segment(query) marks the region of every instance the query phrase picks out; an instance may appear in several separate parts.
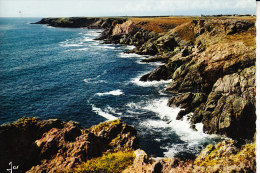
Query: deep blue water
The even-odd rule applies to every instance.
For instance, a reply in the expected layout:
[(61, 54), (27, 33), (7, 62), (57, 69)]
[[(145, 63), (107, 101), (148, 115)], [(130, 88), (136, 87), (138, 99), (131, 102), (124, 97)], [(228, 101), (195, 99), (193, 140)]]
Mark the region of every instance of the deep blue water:
[(29, 23), (41, 20), (36, 18), (0, 18), (0, 120), (0, 124), (14, 121), (23, 116), (36, 116), (42, 119), (57, 118), (67, 121), (71, 120), (79, 122), (82, 126), (87, 127), (111, 119), (120, 118), (125, 122), (137, 127), (142, 149), (155, 156), (172, 156), (184, 153), (198, 153), (202, 147), (211, 142), (219, 139), (215, 136), (203, 134), (199, 123), (197, 132), (190, 129), (187, 119), (178, 122), (175, 118), (179, 110), (167, 107), (167, 101), (170, 95), (164, 92), (164, 88), (171, 81), (151, 82), (142, 82), (138, 80), (141, 75), (154, 69), (159, 65), (155, 63), (149, 64), (141, 63), (143, 56), (123, 53), (133, 47), (122, 45), (106, 45), (101, 42), (92, 40), (100, 34), (101, 30), (95, 30), (68, 28), (55, 28), (44, 25), (33, 25)]

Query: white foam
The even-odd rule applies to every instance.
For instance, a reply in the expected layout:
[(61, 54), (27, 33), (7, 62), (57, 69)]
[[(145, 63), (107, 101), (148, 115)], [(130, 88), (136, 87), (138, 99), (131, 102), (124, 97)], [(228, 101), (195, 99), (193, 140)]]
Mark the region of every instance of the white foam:
[(103, 80), (87, 79), (83, 79), (84, 82), (87, 83), (99, 84), (102, 83), (107, 83), (107, 81)]
[(43, 24), (42, 27), (47, 28), (56, 28), (54, 27), (50, 26), (47, 24)]
[(119, 57), (124, 58), (142, 58), (143, 60), (144, 56), (133, 53), (128, 53), (120, 52), (118, 55)]
[(116, 115), (122, 116), (122, 113), (117, 111), (118, 110), (109, 106), (108, 105), (105, 109), (106, 112), (109, 112), (113, 114), (118, 114)]
[(172, 108), (168, 106), (167, 107), (168, 99), (170, 98), (164, 97), (160, 99), (158, 99), (152, 100), (147, 102), (146, 106), (144, 107), (143, 108), (143, 109), (148, 110), (154, 112), (163, 120), (171, 121), (175, 120), (177, 115), (181, 109), (179, 108)]
[(92, 31), (88, 30), (87, 33), (83, 34), (86, 36), (89, 36), (96, 37), (100, 35), (100, 32), (102, 32), (102, 30), (98, 30)]
[(107, 81), (103, 80), (99, 80), (99, 78), (106, 74), (107, 74), (107, 70), (104, 70), (102, 74), (100, 74), (93, 78), (88, 79), (84, 79), (82, 80), (86, 83), (107, 83)]
[(118, 90), (109, 91), (109, 92), (100, 93), (96, 93), (96, 95), (100, 96), (109, 95), (118, 96), (124, 94), (121, 90), (118, 89)]
[(49, 28), (54, 28), (56, 27), (48, 26), (46, 27)]
[(108, 120), (113, 120), (118, 119), (118, 118), (104, 111), (102, 111), (102, 109), (95, 107), (96, 106), (92, 104), (92, 110), (99, 115), (107, 119)]
[(147, 120), (141, 123), (141, 125), (146, 127), (149, 128), (153, 129), (158, 128), (164, 128), (168, 126), (169, 125), (165, 122), (167, 121), (158, 120), (154, 120), (150, 119), (148, 120)]
[(134, 77), (131, 81), (131, 83), (137, 84), (135, 85), (145, 87), (157, 86), (165, 84), (169, 84), (171, 83), (171, 79), (169, 80), (152, 81), (148, 81), (144, 82), (145, 81), (140, 81), (140, 78), (144, 75), (150, 72), (145, 72), (147, 73), (144, 73), (140, 75), (135, 78)]
[(142, 114), (146, 112), (139, 112), (128, 110), (127, 109), (127, 113), (132, 114), (130, 115), (135, 114), (133, 115), (138, 114)]
[(72, 50), (79, 51), (86, 51), (90, 49), (88, 48), (82, 48), (80, 49), (74, 49)]
[(103, 45), (101, 45), (100, 48), (103, 49), (116, 49), (116, 47), (114, 47), (107, 45), (109, 46)]
[(141, 109), (141, 104), (133, 103), (135, 102), (132, 102), (128, 103), (125, 105), (131, 109)]
[[(173, 131), (179, 136), (181, 140), (185, 142), (186, 145), (185, 148), (193, 148), (199, 145), (200, 142), (211, 138), (215, 138), (218, 136), (214, 135), (211, 135), (203, 133), (202, 127), (204, 126), (200, 123), (196, 125), (197, 131), (194, 130), (190, 128), (190, 124), (187, 116), (184, 116), (183, 120), (176, 120), (176, 117), (181, 109), (179, 108), (172, 108), (167, 106), (168, 98), (163, 98), (159, 99), (153, 100), (149, 102), (142, 108), (150, 111), (155, 112), (160, 119), (158, 120), (154, 120), (148, 119), (140, 124), (148, 128), (158, 128), (162, 129), (165, 128), (169, 128)], [(171, 157), (175, 154), (179, 152), (184, 150), (183, 145), (183, 144), (175, 144), (170, 147), (168, 151), (164, 153), (166, 157)]]
[(128, 45), (127, 44), (126, 49), (131, 50), (135, 48), (137, 46), (132, 45)]
[(81, 43), (77, 44), (73, 43), (75, 44), (64, 43), (66, 44), (60, 44), (61, 47), (79, 47), (83, 46)]
[[(147, 65), (148, 64), (154, 66), (160, 66), (165, 64), (166, 63), (158, 62), (145, 62), (141, 61), (144, 59), (141, 60), (138, 60), (137, 63), (140, 64), (146, 64)], [(147, 58), (143, 58), (145, 59)]]
[(96, 41), (92, 39), (94, 38), (85, 37), (84, 40), (85, 42), (89, 42)]

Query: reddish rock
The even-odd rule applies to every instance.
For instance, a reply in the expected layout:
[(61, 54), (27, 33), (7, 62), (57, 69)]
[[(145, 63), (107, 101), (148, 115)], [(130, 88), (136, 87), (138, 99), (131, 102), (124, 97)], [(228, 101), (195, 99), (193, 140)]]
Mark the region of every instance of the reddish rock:
[(58, 120), (49, 120), (41, 121), (36, 118), (23, 118), (14, 123), (0, 126), (0, 151), (1, 157), (0, 162), (1, 172), (5, 172), (11, 160), (15, 164), (20, 165), (19, 170), (21, 172), (48, 172), (67, 171), (82, 163), (87, 161), (89, 159), (100, 156), (106, 152), (112, 152), (120, 150), (135, 149), (138, 147), (138, 142), (136, 136), (136, 130), (132, 127), (125, 124), (118, 120), (102, 123), (89, 129), (83, 129), (76, 123), (71, 121), (66, 123)]

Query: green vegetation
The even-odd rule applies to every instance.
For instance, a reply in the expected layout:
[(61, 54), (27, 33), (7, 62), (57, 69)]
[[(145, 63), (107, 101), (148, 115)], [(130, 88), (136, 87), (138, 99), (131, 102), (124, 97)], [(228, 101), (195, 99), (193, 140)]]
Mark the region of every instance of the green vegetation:
[(230, 146), (228, 147), (227, 147), (221, 143), (219, 143), (216, 147), (212, 145), (213, 144), (207, 146), (200, 154), (197, 158), (194, 163), (195, 165), (204, 166), (213, 166), (217, 164), (228, 165), (238, 165), (242, 163), (246, 163), (251, 161), (250, 160), (256, 157), (255, 152), (255, 143), (246, 144), (238, 151), (232, 149), (233, 144), (232, 141), (229, 141)]
[(122, 121), (120, 119), (116, 119), (118, 120), (109, 121), (101, 123), (97, 125), (91, 127), (89, 130), (95, 133), (97, 133), (103, 130), (106, 130), (111, 129), (119, 125), (120, 124), (122, 124)]
[(35, 117), (23, 117), (17, 120), (17, 121), (13, 123), (14, 126), (19, 127), (23, 127), (23, 128), (25, 127), (34, 126), (38, 124), (39, 120), (39, 118)]
[(134, 157), (134, 152), (133, 150), (125, 152), (126, 151), (120, 151), (115, 153), (111, 153), (105, 154), (101, 157), (92, 159), (81, 165), (72, 172), (77, 173), (120, 173), (124, 170), (129, 166), (133, 164)]
[(250, 161), (252, 159), (256, 157), (255, 148), (255, 143), (250, 143), (252, 144), (247, 144), (242, 147), (241, 151), (237, 153), (237, 154), (231, 157), (231, 158), (233, 161), (233, 163), (237, 165), (241, 163), (242, 162), (246, 161)]

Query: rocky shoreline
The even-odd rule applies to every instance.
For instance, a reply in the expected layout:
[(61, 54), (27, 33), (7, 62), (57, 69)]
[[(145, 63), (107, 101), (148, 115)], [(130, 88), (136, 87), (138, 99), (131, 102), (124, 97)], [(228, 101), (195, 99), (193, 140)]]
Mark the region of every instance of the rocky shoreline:
[(151, 72), (141, 77), (141, 81), (165, 80), (172, 79), (171, 83), (166, 90), (170, 93), (176, 94), (169, 100), (168, 105), (172, 107), (180, 107), (184, 109), (178, 115), (179, 120), (185, 115), (192, 112), (191, 123), (192, 128), (195, 123), (203, 122), (205, 133), (221, 134), (236, 139), (252, 139), (255, 133), (256, 126), (255, 99), (256, 92), (255, 85), (256, 38), (255, 17), (248, 16), (242, 17), (223, 16), (221, 17), (166, 17), (144, 18), (44, 18), (36, 24), (46, 24), (56, 27), (80, 27), (104, 29), (98, 39), (107, 43), (133, 45), (137, 47), (129, 52), (146, 55), (153, 55), (153, 57), (146, 60), (144, 62), (159, 61), (165, 62), (165, 64)]
[(71, 172), (115, 173), (120, 172), (129, 173), (152, 172), (168, 173), (171, 172), (209, 172), (256, 172), (255, 142), (242, 145), (240, 142), (231, 139), (222, 141), (216, 145), (208, 145), (195, 159), (165, 158), (158, 159), (148, 156), (145, 152), (139, 148), (136, 129), (125, 124), (120, 120), (104, 122), (87, 129), (82, 128), (78, 123), (72, 121), (68, 122), (64, 122), (57, 119), (41, 120), (37, 118), (22, 118), (15, 122), (0, 126), (0, 152), (1, 156), (0, 163), (0, 171), (3, 172), (10, 168), (9, 164), (11, 160), (13, 165), (18, 165), (20, 168), (14, 171), (19, 172), (38, 173), (51, 172)]
[[(201, 122), (205, 133), (224, 135), (233, 139), (223, 141), (215, 146), (210, 145), (205, 148), (195, 160), (181, 160), (177, 158), (155, 160), (140, 150), (136, 150), (138, 146), (136, 142), (136, 132), (133, 128), (118, 121), (120, 128), (115, 131), (105, 126), (96, 132), (90, 129), (81, 129), (77, 124), (70, 122), (66, 123), (58, 120), (39, 121), (38, 119), (24, 119), (12, 124), (1, 126), (0, 131), (0, 138), (10, 142), (1, 144), (2, 153), (6, 154), (6, 162), (12, 154), (26, 148), (26, 153), (36, 153), (29, 156), (32, 162), (23, 159), (26, 171), (39, 172), (50, 172), (63, 168), (67, 170), (71, 169), (90, 159), (98, 157), (107, 152), (115, 152), (127, 149), (135, 150), (135, 158), (132, 166), (123, 172), (230, 172), (235, 171), (256, 172), (255, 147), (256, 125), (256, 102), (255, 98), (256, 92), (255, 76), (256, 46), (255, 40), (256, 36), (255, 17), (248, 16), (240, 17), (220, 16), (222, 17), (167, 17), (145, 18), (44, 18), (35, 24), (46, 24), (56, 27), (84, 27), (94, 29), (104, 29), (98, 39), (106, 43), (134, 45), (134, 49), (128, 52), (146, 55), (152, 55), (152, 57), (145, 60), (146, 62), (160, 61), (166, 63), (153, 71), (141, 77), (141, 81), (165, 80), (172, 79), (171, 83), (166, 90), (175, 95), (168, 101), (168, 106), (183, 108), (176, 117), (181, 120), (185, 115), (190, 114), (191, 128), (195, 128), (194, 124)], [(19, 145), (14, 145), (15, 141), (8, 137), (10, 132), (13, 135), (22, 133), (16, 141), (24, 141)], [(78, 149), (83, 146), (85, 140), (85, 146), (94, 146), (89, 153), (84, 151), (82, 155)], [(30, 136), (32, 126), (40, 131), (36, 136)], [(24, 157), (25, 152), (17, 155), (18, 160)], [(71, 155), (71, 151), (75, 151), (76, 155)], [(10, 149), (12, 145), (15, 150)], [(0, 164), (9, 165), (4, 162)]]

